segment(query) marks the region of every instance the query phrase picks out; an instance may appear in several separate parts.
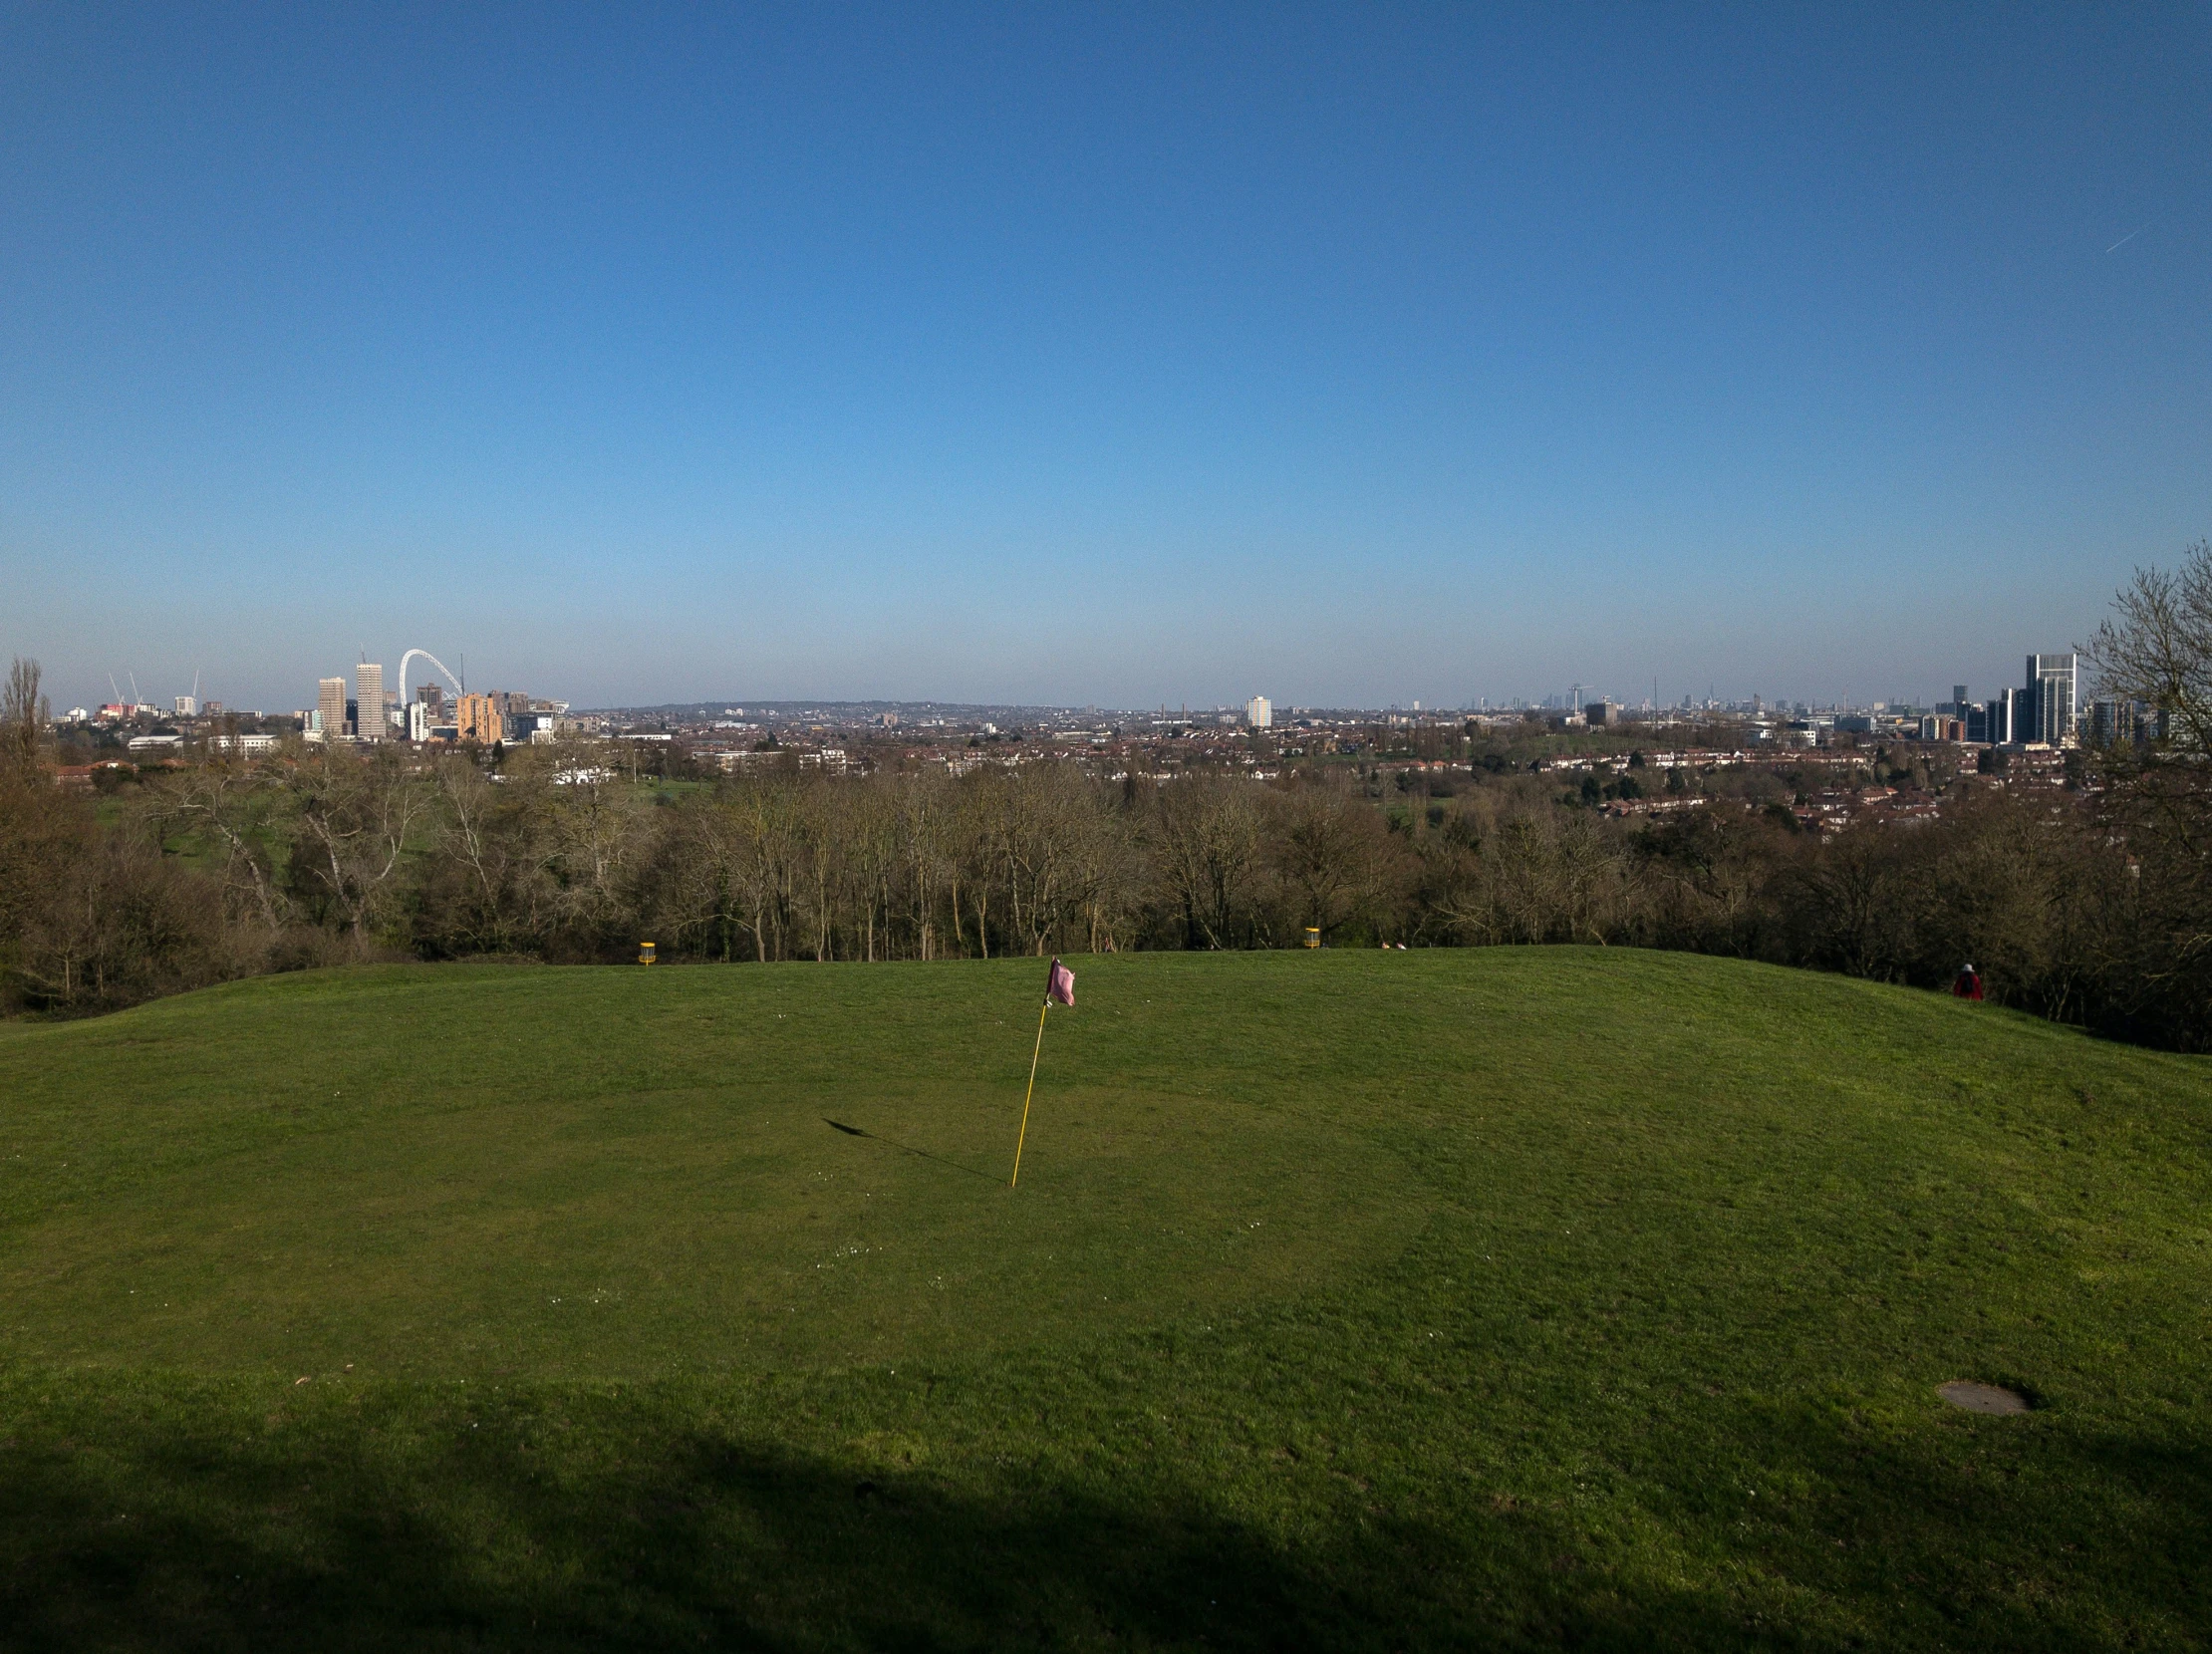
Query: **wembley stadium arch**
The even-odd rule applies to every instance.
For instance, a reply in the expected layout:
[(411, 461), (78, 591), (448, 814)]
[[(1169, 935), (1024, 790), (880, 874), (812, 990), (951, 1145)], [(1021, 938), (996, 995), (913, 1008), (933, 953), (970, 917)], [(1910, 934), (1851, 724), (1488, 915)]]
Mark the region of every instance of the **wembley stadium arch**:
[(400, 702), (403, 707), (409, 704), (408, 673), (411, 665), (418, 657), (427, 662), (452, 686), (456, 694), (465, 692), (464, 687), (459, 678), (440, 661), (426, 650), (411, 649), (403, 657), (399, 671), (399, 689)]

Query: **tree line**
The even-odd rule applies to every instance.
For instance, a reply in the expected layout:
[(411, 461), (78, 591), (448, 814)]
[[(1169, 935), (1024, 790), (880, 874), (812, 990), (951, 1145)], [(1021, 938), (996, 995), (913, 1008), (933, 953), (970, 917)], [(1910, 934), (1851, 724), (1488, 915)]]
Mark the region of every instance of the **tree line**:
[(585, 745), (432, 755), (291, 744), (278, 757), (241, 762), (217, 753), (99, 798), (57, 788), (43, 753), (36, 670), (19, 661), (0, 711), (0, 982), (14, 1010), (79, 1013), (235, 975), (373, 958), (622, 961), (653, 940), (662, 958), (742, 962), (928, 960), (1151, 949), (1586, 944), (1692, 950), (1939, 988), (1971, 960), (1996, 1000), (2133, 1039), (2198, 1050), (2212, 1043), (2212, 789), (2206, 785), (2212, 679), (2212, 555), (2199, 546), (2176, 574), (2143, 573), (2095, 644), (2107, 681), (2172, 709), (2165, 740), (2085, 755), (2073, 791), (2026, 793), (1974, 775), (1947, 777), (1944, 812), (1932, 821), (1802, 833), (1772, 778), (1666, 777), (1679, 808), (1661, 816), (1615, 820), (1599, 810), (1595, 778), (1570, 791), (1495, 749), (1446, 782), (1359, 762), (1293, 765), (1265, 784), (1231, 769), (1108, 779), (1070, 762), (987, 763), (958, 777), (939, 767), (840, 777), (766, 765), (706, 785), (631, 779)]

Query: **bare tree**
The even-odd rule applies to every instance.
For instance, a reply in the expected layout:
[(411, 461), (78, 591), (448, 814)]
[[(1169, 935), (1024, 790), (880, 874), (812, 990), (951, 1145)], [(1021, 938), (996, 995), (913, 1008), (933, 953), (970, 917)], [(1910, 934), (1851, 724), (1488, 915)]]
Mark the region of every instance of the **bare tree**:
[(747, 779), (726, 799), (712, 806), (724, 816), (731, 838), (732, 873), (739, 909), (739, 926), (750, 933), (758, 962), (787, 958), (787, 938), (794, 924), (798, 849), (805, 832), (797, 786), (790, 777), (774, 775)]
[(938, 946), (937, 914), (940, 890), (951, 885), (953, 921), (958, 938), (958, 865), (953, 846), (953, 815), (948, 781), (939, 774), (909, 777), (901, 787), (898, 800), (899, 831), (907, 856), (906, 878), (912, 910), (912, 929), (917, 957), (926, 961), (936, 957)]
[(289, 905), (276, 883), (273, 848), (281, 836), (276, 819), (281, 794), (271, 777), (247, 765), (220, 757), (164, 776), (155, 782), (146, 812), (159, 840), (176, 831), (201, 834), (220, 849), (221, 878), (227, 898), (248, 907), (270, 932), (279, 931), (287, 922)]
[(2177, 570), (2137, 569), (2132, 583), (2114, 596), (2114, 614), (2104, 619), (2086, 651), (2107, 692), (2147, 704), (2160, 721), (2162, 741), (2170, 748), (2199, 759), (2212, 755), (2212, 541), (2201, 540), (2187, 549)]
[(1086, 779), (1069, 765), (1047, 763), (1024, 766), (1011, 776), (996, 849), (1004, 871), (1011, 928), (1026, 951), (1041, 958), (1049, 940), (1080, 904), (1084, 846), (1097, 805)]
[(2144, 973), (2171, 1002), (2166, 1017), (2203, 1029), (2212, 1018), (2212, 542), (2201, 540), (2187, 549), (2177, 570), (2138, 569), (2086, 651), (2106, 692), (2147, 706), (2152, 722), (2140, 746), (2118, 745), (2102, 754), (2114, 825), (2136, 853), (2145, 923), (2158, 940)]
[(893, 882), (903, 870), (907, 860), (900, 832), (902, 822), (897, 800), (890, 792), (891, 781), (837, 789), (841, 835), (845, 843), (844, 874), (860, 936), (860, 957), (868, 962), (891, 957), (891, 924), (894, 908)]
[(1274, 871), (1289, 900), (1297, 925), (1314, 927), (1326, 937), (1351, 920), (1375, 895), (1388, 853), (1388, 833), (1378, 813), (1329, 788), (1302, 785), (1280, 798), (1269, 833)]
[(41, 691), (41, 667), (36, 660), (17, 657), (13, 659), (4, 689), (0, 689), (0, 758), (27, 771), (35, 767), (44, 730), (50, 718), (50, 705)]
[(381, 749), (366, 757), (328, 745), (293, 769), (287, 784), (296, 838), (288, 864), (296, 884), (315, 910), (336, 922), (358, 949), (367, 950), (399, 889), (396, 879), (418, 822), (425, 816), (431, 795), (427, 784), (408, 773), (398, 753)]
[(1169, 893), (1182, 911), (1191, 946), (1218, 949), (1236, 946), (1250, 914), (1262, 830), (1251, 781), (1190, 772), (1162, 790), (1154, 817), (1160, 864)]
[(983, 959), (990, 958), (989, 913), (1007, 809), (1008, 777), (998, 766), (987, 765), (963, 778), (955, 828), (956, 854), (952, 878), (953, 910), (957, 943), (966, 949), (960, 930), (961, 893), (965, 888), (973, 906), (977, 949)]
[(612, 932), (633, 925), (632, 885), (644, 868), (659, 812), (634, 784), (625, 784), (584, 755), (557, 748), (530, 748), (506, 766), (502, 786), (513, 794), (513, 809), (530, 814), (541, 826), (534, 843), (535, 871), (544, 891), (547, 927), (589, 955), (613, 941)]

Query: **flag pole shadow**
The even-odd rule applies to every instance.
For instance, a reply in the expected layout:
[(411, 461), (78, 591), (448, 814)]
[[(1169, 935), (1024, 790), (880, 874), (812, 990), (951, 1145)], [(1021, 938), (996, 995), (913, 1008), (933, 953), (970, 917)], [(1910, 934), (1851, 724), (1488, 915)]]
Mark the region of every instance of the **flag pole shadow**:
[(881, 1143), (900, 1152), (928, 1160), (977, 1177), (990, 1178), (989, 1174), (935, 1153), (915, 1147), (864, 1129), (824, 1117), (823, 1123), (843, 1134)]

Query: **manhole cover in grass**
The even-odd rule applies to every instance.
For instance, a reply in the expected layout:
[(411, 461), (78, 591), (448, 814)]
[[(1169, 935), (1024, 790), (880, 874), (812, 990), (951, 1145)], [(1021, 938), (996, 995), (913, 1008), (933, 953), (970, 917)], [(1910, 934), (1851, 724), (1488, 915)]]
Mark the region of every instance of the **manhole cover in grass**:
[(1972, 1381), (1953, 1381), (1939, 1386), (1937, 1393), (1951, 1405), (1972, 1412), (1997, 1415), (2021, 1414), (2031, 1410), (2031, 1404), (2027, 1397), (2009, 1388)]

